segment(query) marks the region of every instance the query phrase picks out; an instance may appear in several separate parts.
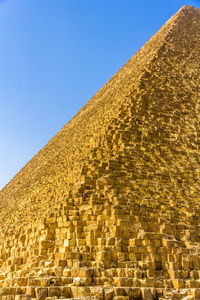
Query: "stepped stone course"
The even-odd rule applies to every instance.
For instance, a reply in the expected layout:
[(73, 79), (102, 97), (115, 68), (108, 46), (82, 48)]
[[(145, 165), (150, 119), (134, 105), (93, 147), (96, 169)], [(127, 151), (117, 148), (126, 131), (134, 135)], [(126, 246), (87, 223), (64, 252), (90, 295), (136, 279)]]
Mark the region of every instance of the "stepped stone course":
[(147, 299), (183, 299), (187, 300), (200, 299), (200, 151), (200, 10), (189, 6), (184, 6), (143, 46), (79, 112), (0, 192), (0, 300), (12, 300), (95, 299), (110, 300)]

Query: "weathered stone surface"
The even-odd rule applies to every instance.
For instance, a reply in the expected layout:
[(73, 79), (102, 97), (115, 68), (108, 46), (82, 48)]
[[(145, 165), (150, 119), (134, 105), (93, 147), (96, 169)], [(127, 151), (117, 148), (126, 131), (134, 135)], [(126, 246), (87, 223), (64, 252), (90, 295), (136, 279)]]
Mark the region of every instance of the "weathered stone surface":
[(113, 288), (109, 288), (111, 289), (104, 289), (104, 296), (105, 300), (112, 300), (114, 295), (114, 293)]
[(48, 294), (48, 289), (46, 288), (38, 287), (40, 288), (36, 288), (36, 297), (38, 300), (42, 300), (46, 299), (46, 298)]
[(166, 23), (146, 44), (86, 105), (13, 179), (0, 193), (0, 300), (47, 299), (143, 299), (200, 299), (200, 236), (199, 231), (200, 213), (200, 117), (200, 86), (200, 10), (185, 6)]

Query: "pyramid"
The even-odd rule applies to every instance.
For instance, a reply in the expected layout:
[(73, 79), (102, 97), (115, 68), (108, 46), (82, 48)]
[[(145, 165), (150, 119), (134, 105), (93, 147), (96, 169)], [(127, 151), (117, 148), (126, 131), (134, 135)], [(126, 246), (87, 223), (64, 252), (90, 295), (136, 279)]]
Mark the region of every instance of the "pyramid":
[(0, 192), (0, 300), (47, 299), (65, 299), (69, 298), (117, 300), (138, 299), (200, 299), (200, 235), (199, 230), (200, 214), (200, 103), (200, 10), (189, 6), (184, 6), (152, 37), (58, 133)]

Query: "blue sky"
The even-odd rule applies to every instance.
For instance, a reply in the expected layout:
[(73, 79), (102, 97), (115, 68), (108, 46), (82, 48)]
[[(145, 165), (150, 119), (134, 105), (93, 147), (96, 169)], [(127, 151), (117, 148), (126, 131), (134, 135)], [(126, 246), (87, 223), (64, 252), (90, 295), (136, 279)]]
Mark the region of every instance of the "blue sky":
[(109, 79), (115, 72), (119, 70), (128, 59), (183, 5), (192, 5), (200, 8), (200, 1), (164, 0), (47, 0), (0, 0), (0, 7), (0, 189), (9, 182), (12, 178), (73, 116)]

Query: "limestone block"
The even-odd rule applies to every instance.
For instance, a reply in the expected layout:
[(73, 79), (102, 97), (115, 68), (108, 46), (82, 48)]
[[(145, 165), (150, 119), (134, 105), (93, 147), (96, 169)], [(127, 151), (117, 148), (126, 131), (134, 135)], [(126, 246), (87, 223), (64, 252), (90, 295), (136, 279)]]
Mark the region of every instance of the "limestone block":
[(140, 300), (141, 298), (141, 292), (140, 288), (134, 288), (130, 287), (132, 288), (124, 288), (125, 290), (126, 295), (128, 295), (130, 299)]
[(141, 288), (141, 291), (142, 299), (147, 300), (153, 300), (154, 298), (152, 292), (150, 288)]
[(23, 277), (19, 277), (21, 278), (16, 278), (15, 280), (18, 286), (26, 286), (27, 284), (27, 278)]
[(71, 275), (71, 269), (69, 269), (65, 268), (64, 270), (63, 268), (63, 276), (70, 277)]
[(196, 289), (192, 289), (192, 296), (196, 299), (200, 299), (200, 288), (194, 288)]
[(73, 278), (69, 277), (65, 277), (67, 278), (63, 278), (63, 285), (67, 285), (72, 284), (73, 280)]
[(76, 240), (76, 241), (77, 246), (81, 247), (79, 246), (85, 246), (86, 245), (86, 241), (83, 237), (82, 239), (80, 238)]
[[(12, 287), (8, 287), (10, 288), (1, 288), (0, 291), (0, 297), (4, 296), (5, 295), (13, 295), (17, 294), (17, 289)], [(18, 290), (19, 295), (20, 294), (20, 290)]]
[(114, 287), (114, 295), (117, 296), (127, 296), (127, 294), (125, 288), (120, 287), (116, 287), (115, 289)]
[(37, 300), (44, 300), (48, 295), (48, 288), (39, 287), (35, 289), (36, 296)]
[(111, 289), (104, 289), (104, 294), (105, 300), (112, 300), (113, 299), (114, 293), (113, 288), (109, 288)]
[(134, 278), (133, 279), (133, 287), (140, 287), (141, 285), (140, 281), (138, 279)]
[(60, 287), (48, 287), (48, 297), (54, 297), (54, 296), (59, 298), (61, 296), (62, 292), (62, 288)]
[(103, 299), (104, 292), (102, 287), (90, 287), (90, 291), (91, 295), (93, 295), (97, 297), (99, 299)]
[(84, 285), (84, 281), (83, 278), (78, 277), (74, 277), (76, 278), (73, 278), (73, 285), (76, 286), (83, 286)]
[(179, 279), (174, 279), (173, 281), (173, 285), (175, 289), (182, 288), (186, 287), (185, 286), (185, 282), (183, 280)]
[(117, 271), (118, 277), (125, 277), (125, 270), (121, 268), (118, 268)]
[(3, 297), (2, 295), (2, 300), (14, 300), (15, 298), (15, 296), (11, 295), (4, 295)]
[(67, 265), (67, 261), (65, 260), (58, 259), (60, 260), (55, 260), (55, 266), (58, 267), (66, 267)]
[(78, 286), (80, 287), (71, 287), (71, 291), (72, 295), (74, 298), (79, 297), (86, 297), (91, 295), (90, 290), (90, 288), (88, 287), (84, 287)]
[(70, 297), (68, 298), (70, 298), (71, 292), (71, 288), (66, 286), (62, 287), (62, 290), (61, 295), (62, 295), (66, 298)]
[(76, 246), (76, 239), (69, 239), (71, 238), (64, 240), (64, 247), (72, 247)]
[(33, 277), (29, 277), (28, 280), (28, 286), (41, 286), (41, 279)]
[(131, 278), (134, 277), (134, 269), (128, 269), (128, 267), (125, 271), (126, 276)]
[(35, 288), (31, 287), (26, 287), (26, 294), (31, 296), (31, 298), (35, 298), (36, 297), (35, 292)]

